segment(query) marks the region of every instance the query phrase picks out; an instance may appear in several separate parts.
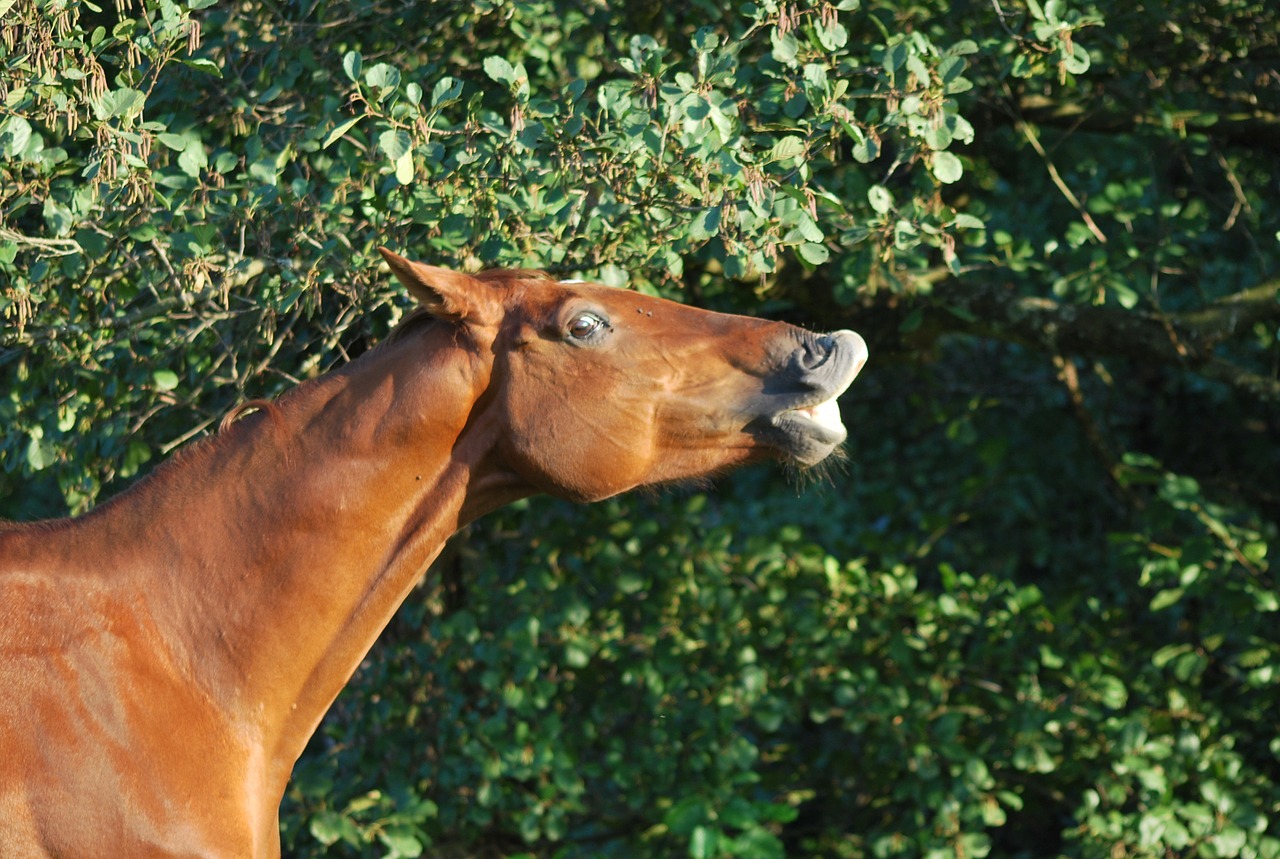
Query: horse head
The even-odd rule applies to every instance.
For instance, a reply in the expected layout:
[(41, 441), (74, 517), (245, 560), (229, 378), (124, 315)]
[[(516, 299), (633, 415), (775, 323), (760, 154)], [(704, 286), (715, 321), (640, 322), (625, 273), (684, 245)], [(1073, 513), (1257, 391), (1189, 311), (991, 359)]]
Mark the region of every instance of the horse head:
[(427, 312), (455, 326), (455, 341), (488, 363), (487, 376), (471, 419), (487, 414), (504, 429), (492, 455), (533, 490), (582, 501), (598, 500), (641, 485), (701, 478), (743, 463), (771, 457), (808, 467), (823, 461), (847, 437), (836, 400), (856, 377), (868, 357), (864, 340), (851, 330), (819, 335), (789, 324), (707, 311), (626, 290), (573, 281), (556, 281), (538, 272), (493, 272), (472, 276), (410, 261), (382, 248), (391, 269)]

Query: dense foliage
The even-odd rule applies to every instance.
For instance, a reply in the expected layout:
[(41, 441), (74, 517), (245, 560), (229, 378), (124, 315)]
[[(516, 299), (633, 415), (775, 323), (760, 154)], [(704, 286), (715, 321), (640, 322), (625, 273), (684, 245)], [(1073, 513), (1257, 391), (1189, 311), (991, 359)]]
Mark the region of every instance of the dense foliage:
[(384, 636), (301, 760), (283, 811), (287, 855), (634, 857), (1280, 856), (1280, 588), (1272, 559), (1280, 506), (1280, 11), (1262, 0), (1160, 3), (966, 0), (632, 4), (569, 0), (231, 2), (0, 0), (0, 423), (0, 515), (24, 519), (84, 510), (213, 426), (230, 406), (331, 368), (377, 341), (406, 309), (374, 247), (454, 266), (532, 265), (726, 309), (863, 332), (873, 361), (844, 402), (850, 460), (818, 483), (757, 467), (711, 489), (631, 496), (583, 509), (533, 498), (462, 533)]

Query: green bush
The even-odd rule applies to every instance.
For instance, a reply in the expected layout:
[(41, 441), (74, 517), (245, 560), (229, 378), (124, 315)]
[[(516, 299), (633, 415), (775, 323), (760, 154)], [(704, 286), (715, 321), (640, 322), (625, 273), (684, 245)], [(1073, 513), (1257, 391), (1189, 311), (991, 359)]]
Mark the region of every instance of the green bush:
[(0, 375), (0, 515), (26, 519), (85, 510), (213, 426), (235, 402), (276, 393), (368, 349), (400, 318), (407, 303), (377, 264), (376, 245), (458, 268), (531, 265), (723, 309), (863, 332), (873, 360), (844, 403), (850, 457), (819, 478), (759, 466), (704, 486), (637, 495), (583, 508), (532, 498), (461, 533), (388, 629), (299, 761), (281, 816), (287, 855), (625, 857), (1280, 856), (1275, 544), (1280, 513), (1280, 276), (1278, 13), (1257, 0), (1159, 4), (809, 2), (661, 5), (564, 2), (225, 4), (147, 0), (119, 7), (46, 0), (0, 1)]

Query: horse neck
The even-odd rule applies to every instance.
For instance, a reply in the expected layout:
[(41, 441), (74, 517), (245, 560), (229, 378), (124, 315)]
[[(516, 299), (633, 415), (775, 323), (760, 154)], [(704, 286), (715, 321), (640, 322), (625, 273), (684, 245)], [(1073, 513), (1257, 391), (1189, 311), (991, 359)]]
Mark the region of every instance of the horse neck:
[(458, 371), (458, 362), (475, 363), (438, 330), (431, 329), (378, 351), (319, 382), (302, 387), (203, 450), (194, 451), (138, 489), (138, 497), (103, 511), (99, 535), (145, 534), (147, 548), (133, 554), (130, 571), (174, 650), (206, 694), (258, 735), (280, 778), (285, 777), (322, 716), (445, 540), (463, 523), (524, 493), (486, 460), (497, 430), (494, 421), (471, 411), (488, 379)]

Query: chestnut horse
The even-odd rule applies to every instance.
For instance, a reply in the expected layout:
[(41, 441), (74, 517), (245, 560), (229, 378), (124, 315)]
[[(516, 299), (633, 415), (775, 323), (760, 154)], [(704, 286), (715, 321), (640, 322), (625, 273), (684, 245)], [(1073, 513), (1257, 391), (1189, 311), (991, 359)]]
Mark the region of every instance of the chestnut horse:
[(590, 502), (642, 485), (702, 477), (769, 456), (811, 466), (830, 454), (846, 437), (836, 402), (868, 356), (862, 338), (848, 330), (820, 336), (790, 325), (705, 311), (619, 289), (555, 280), (535, 272), (492, 272), (474, 277), (409, 261), (383, 249), (390, 268), (421, 306), (382, 345), (337, 371), (300, 386), (167, 463), (126, 492), (79, 519), (0, 526), (0, 857), (279, 856), (278, 808), (295, 762), (329, 706), (449, 536), (464, 524), (508, 502), (540, 492)]

